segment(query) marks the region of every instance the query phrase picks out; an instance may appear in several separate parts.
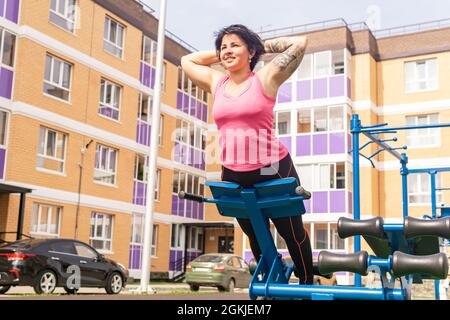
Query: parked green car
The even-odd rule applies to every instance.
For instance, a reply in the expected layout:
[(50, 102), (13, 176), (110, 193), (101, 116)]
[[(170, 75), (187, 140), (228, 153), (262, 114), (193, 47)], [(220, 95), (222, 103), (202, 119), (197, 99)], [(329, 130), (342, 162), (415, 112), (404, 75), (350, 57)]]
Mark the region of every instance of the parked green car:
[(217, 253), (213, 254), (205, 254), (198, 257), (187, 265), (186, 270), (186, 282), (189, 284), (192, 291), (198, 291), (200, 286), (208, 286), (217, 287), (219, 291), (226, 291), (233, 292), (235, 288), (248, 288), (251, 278), (248, 265), (241, 257), (231, 254), (222, 254)]

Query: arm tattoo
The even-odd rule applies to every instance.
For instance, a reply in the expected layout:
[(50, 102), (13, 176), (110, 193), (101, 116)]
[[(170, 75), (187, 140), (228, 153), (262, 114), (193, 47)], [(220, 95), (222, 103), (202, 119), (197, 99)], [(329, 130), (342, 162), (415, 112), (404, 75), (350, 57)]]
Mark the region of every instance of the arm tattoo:
[(278, 66), (283, 73), (288, 73), (289, 75), (297, 69), (303, 57), (305, 49), (305, 46), (300, 44), (293, 44), (289, 42), (284, 38), (279, 38), (264, 42), (266, 52), (281, 53), (271, 61), (277, 66)]

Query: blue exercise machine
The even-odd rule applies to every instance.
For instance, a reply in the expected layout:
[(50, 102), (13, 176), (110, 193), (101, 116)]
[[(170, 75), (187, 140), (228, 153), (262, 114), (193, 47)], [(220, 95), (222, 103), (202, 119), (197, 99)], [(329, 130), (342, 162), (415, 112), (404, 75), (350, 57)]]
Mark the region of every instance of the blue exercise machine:
[[(450, 124), (445, 124), (411, 127), (381, 128), (388, 124), (366, 127), (362, 127), (357, 115), (353, 115), (351, 123), (353, 164), (353, 205), (354, 219), (342, 217), (338, 220), (337, 228), (340, 238), (355, 237), (354, 248), (356, 252), (349, 254), (339, 254), (323, 251), (319, 254), (315, 274), (325, 275), (340, 271), (355, 272), (355, 286), (325, 286), (296, 284), (288, 283), (295, 266), (286, 262), (277, 251), (267, 223), (268, 219), (298, 215), (305, 212), (303, 200), (310, 198), (311, 194), (298, 184), (295, 178), (278, 179), (255, 184), (252, 188), (242, 188), (238, 183), (206, 181), (214, 198), (206, 198), (181, 191), (178, 197), (190, 200), (216, 204), (219, 213), (224, 216), (249, 219), (255, 231), (261, 254), (249, 287), (249, 295), (251, 299), (263, 298), (268, 299), (310, 299), (321, 300), (344, 299), (385, 300), (403, 300), (411, 298), (411, 282), (420, 283), (424, 278), (441, 279), (447, 278), (448, 268), (447, 256), (440, 251), (440, 239), (450, 239), (450, 217), (442, 215), (437, 219), (434, 209), (432, 219), (425, 220), (408, 217), (407, 174), (417, 172), (407, 168), (408, 157), (404, 153), (400, 155), (396, 150), (401, 148), (391, 148), (385, 143), (396, 139), (382, 139), (377, 136), (384, 133), (394, 133), (398, 130), (427, 127), (444, 127)], [(404, 220), (402, 224), (386, 224), (381, 217), (365, 220), (360, 220), (359, 156), (362, 149), (371, 143), (375, 143), (382, 148), (369, 157), (362, 156), (371, 161), (372, 157), (384, 150), (394, 155), (401, 163)], [(367, 275), (369, 271), (380, 274), (381, 284), (380, 288), (369, 288), (361, 286), (361, 275)], [(427, 169), (432, 178), (432, 199), (436, 200), (435, 171), (450, 171), (450, 168)], [(361, 251), (360, 237), (362, 236), (376, 255), (370, 255), (365, 251)], [(359, 133), (366, 135), (371, 141), (359, 148)], [(400, 279), (400, 287), (395, 287), (395, 280)]]

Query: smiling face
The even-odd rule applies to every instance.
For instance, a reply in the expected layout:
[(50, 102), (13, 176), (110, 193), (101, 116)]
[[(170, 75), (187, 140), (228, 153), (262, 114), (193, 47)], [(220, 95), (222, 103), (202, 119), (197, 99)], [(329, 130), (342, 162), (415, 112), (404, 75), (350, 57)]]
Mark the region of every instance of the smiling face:
[(238, 35), (234, 34), (226, 34), (222, 39), (220, 50), (220, 59), (224, 68), (230, 71), (235, 71), (239, 70), (243, 68), (250, 68), (250, 64), (249, 60), (252, 56), (247, 47), (245, 43)]

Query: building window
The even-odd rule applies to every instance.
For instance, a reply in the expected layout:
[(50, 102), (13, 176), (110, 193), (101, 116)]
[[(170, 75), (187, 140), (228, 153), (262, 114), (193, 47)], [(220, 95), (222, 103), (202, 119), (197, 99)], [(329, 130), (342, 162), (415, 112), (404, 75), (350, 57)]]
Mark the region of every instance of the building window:
[(345, 108), (342, 106), (331, 106), (329, 107), (320, 107), (309, 109), (299, 109), (297, 112), (297, 133), (300, 134), (307, 133), (311, 133), (312, 129), (311, 124), (314, 123), (313, 132), (338, 131), (344, 131), (345, 116), (344, 112)]
[(345, 239), (341, 239), (338, 234), (337, 227), (337, 225), (333, 223), (334, 224), (329, 224), (330, 228), (331, 238), (330, 249), (333, 250), (345, 250)]
[(179, 170), (174, 170), (173, 183), (173, 193), (177, 195), (180, 191), (184, 191), (188, 193), (192, 193), (204, 196), (204, 187), (205, 179), (201, 177), (195, 176), (185, 172), (177, 171)]
[(315, 224), (315, 228), (314, 229), (315, 233), (314, 237), (315, 241), (314, 245), (314, 249), (328, 249), (329, 240), (328, 231), (328, 225), (326, 224)]
[[(152, 119), (152, 112), (153, 102), (152, 97), (143, 93), (140, 93), (139, 101), (138, 118), (139, 120), (148, 124), (151, 125)], [(160, 114), (159, 132), (158, 139), (158, 146), (162, 146), (163, 141), (164, 119), (164, 115)]]
[(290, 126), (291, 118), (291, 112), (289, 111), (287, 112), (278, 112), (276, 113), (277, 121), (276, 119), (277, 127), (276, 129), (277, 135), (282, 135), (291, 134), (291, 124)]
[(46, 57), (45, 71), (44, 86), (44, 93), (69, 102), (70, 96), (71, 75), (72, 69), (72, 65), (57, 58), (47, 54)]
[(60, 228), (61, 214), (62, 208), (60, 207), (50, 205), (38, 204), (33, 204), (32, 219), (30, 233), (35, 236), (55, 238), (59, 237)]
[(306, 189), (313, 190), (345, 189), (345, 162), (339, 162), (337, 163), (328, 163), (312, 164), (296, 165), (298, 172), (301, 177), (301, 183)]
[(328, 129), (328, 122), (327, 107), (321, 107), (319, 108), (315, 108), (314, 111), (314, 132), (320, 132), (327, 131)]
[[(408, 174), (408, 196), (410, 204), (418, 204), (429, 205), (431, 202), (431, 179), (429, 173), (419, 173), (415, 174)], [(442, 182), (441, 173), (437, 173), (435, 177), (436, 184), (436, 188), (441, 188)], [(437, 204), (442, 203), (443, 201), (443, 191), (436, 191), (436, 200)]]
[(148, 156), (138, 154), (136, 155), (135, 164), (135, 179), (138, 181), (142, 182), (146, 182), (148, 177), (147, 176), (148, 160)]
[(116, 176), (117, 156), (118, 150), (99, 144), (97, 144), (96, 149), (96, 154), (94, 176), (94, 181), (100, 182), (102, 183), (114, 185), (116, 180)]
[(49, 20), (56, 25), (70, 32), (74, 32), (76, 15), (76, 0), (51, 0), (50, 12), (50, 16)]
[(438, 87), (438, 78), (437, 63), (437, 59), (431, 59), (427, 60), (415, 61), (409, 62), (405, 62), (404, 68), (405, 76), (405, 92), (407, 93), (430, 90), (436, 90)]
[(205, 150), (206, 144), (205, 130), (199, 126), (181, 119), (177, 118), (176, 123), (175, 137), (175, 141), (183, 144), (192, 146), (200, 150)]
[(299, 67), (297, 73), (298, 79), (308, 79), (312, 78), (312, 72), (313, 68), (312, 64), (313, 60), (313, 55), (311, 54), (305, 54)]
[(104, 50), (120, 58), (123, 56), (124, 40), (125, 27), (116, 21), (107, 16), (105, 17), (104, 34)]
[(8, 120), (8, 113), (4, 111), (0, 111), (0, 146), (6, 147), (7, 139), (7, 134), (8, 128), (7, 130)]
[(37, 160), (37, 167), (46, 170), (60, 172), (60, 173), (64, 172), (64, 165), (65, 161), (66, 147), (67, 135), (63, 133), (43, 127), (39, 127), (39, 138)]
[(309, 109), (300, 109), (299, 111), (298, 109), (297, 124), (297, 133), (311, 133), (311, 110)]
[[(414, 129), (406, 130), (407, 146), (410, 148), (439, 147), (440, 143), (440, 128), (426, 128), (424, 129)], [(439, 123), (439, 114), (426, 114), (428, 115), (406, 116), (406, 125), (411, 126), (437, 124)]]
[(171, 237), (171, 248), (182, 248), (182, 241), (184, 234), (184, 227), (180, 224), (172, 224)]
[[(142, 245), (144, 241), (145, 218), (144, 214), (138, 213), (134, 213), (133, 216), (132, 225), (131, 244), (136, 245)], [(151, 247), (151, 255), (156, 257), (157, 249), (157, 243), (159, 226), (157, 224), (153, 224), (152, 242)]]
[(146, 63), (151, 66), (156, 66), (157, 48), (157, 42), (143, 35), (142, 61)]
[(121, 95), (122, 88), (120, 86), (106, 80), (102, 78), (100, 88), (100, 101), (98, 113), (102, 115), (115, 120), (119, 120), (120, 107)]
[(161, 173), (161, 169), (157, 169), (155, 179), (155, 190), (154, 199), (156, 200), (160, 200), (160, 187)]
[(15, 48), (16, 44), (16, 35), (13, 34), (6, 30), (0, 27), (0, 64), (5, 66), (14, 67)]
[(112, 249), (113, 218), (112, 215), (103, 214), (94, 212), (91, 216), (90, 227), (91, 227), (90, 234), (90, 245), (98, 250), (107, 251), (111, 251)]

